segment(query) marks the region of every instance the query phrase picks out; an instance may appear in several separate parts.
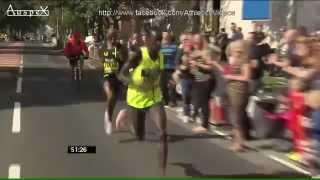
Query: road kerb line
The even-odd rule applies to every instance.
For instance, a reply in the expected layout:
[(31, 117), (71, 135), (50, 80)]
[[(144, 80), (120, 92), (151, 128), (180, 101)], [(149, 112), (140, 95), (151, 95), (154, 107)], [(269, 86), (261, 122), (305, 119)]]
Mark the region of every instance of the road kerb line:
[(8, 174), (8, 178), (11, 179), (16, 179), (20, 178), (21, 172), (21, 168), (20, 164), (11, 164), (9, 167)]
[(20, 123), (21, 117), (21, 106), (20, 102), (15, 102), (14, 105), (13, 117), (12, 126), (12, 133), (17, 134), (15, 133), (20, 133), (21, 129), (21, 121)]
[(307, 175), (311, 175), (311, 173), (310, 172), (299, 167), (289, 162), (287, 162), (287, 161), (277, 157), (273, 155), (268, 154), (264, 154), (271, 159), (280, 163), (281, 164), (286, 166), (299, 172)]
[(19, 75), (17, 81), (17, 86), (16, 93), (21, 93), (22, 91), (22, 80), (23, 66), (23, 55), (21, 55), (21, 59), (19, 67)]
[(23, 66), (23, 55), (21, 55), (21, 58), (20, 65)]

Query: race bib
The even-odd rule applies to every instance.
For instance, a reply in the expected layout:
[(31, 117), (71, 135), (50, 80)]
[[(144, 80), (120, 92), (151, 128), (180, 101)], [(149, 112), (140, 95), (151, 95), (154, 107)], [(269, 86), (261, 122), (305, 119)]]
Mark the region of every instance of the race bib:
[(115, 61), (106, 60), (104, 63), (104, 72), (107, 73), (112, 73), (118, 70), (119, 66), (119, 63)]

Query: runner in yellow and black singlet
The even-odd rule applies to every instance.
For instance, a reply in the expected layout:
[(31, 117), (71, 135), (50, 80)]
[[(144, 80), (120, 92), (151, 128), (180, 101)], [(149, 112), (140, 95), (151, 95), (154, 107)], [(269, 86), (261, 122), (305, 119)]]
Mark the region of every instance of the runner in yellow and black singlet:
[(166, 168), (168, 153), (167, 132), (166, 128), (167, 124), (167, 119), (162, 100), (162, 94), (160, 86), (161, 78), (163, 78), (164, 67), (163, 58), (163, 54), (160, 52), (162, 36), (157, 30), (151, 30), (145, 33), (145, 45), (137, 49), (124, 65), (119, 75), (124, 84), (128, 84), (127, 95), (127, 104), (128, 116), (131, 120), (133, 124), (135, 134), (138, 140), (143, 141), (145, 138), (145, 122), (147, 117), (154, 121), (157, 127), (158, 136), (160, 144), (158, 155), (159, 159), (159, 165), (161, 169), (161, 172), (164, 176)]
[(112, 134), (112, 118), (113, 112), (116, 102), (119, 98), (119, 95), (123, 94), (122, 89), (122, 83), (118, 79), (118, 74), (121, 67), (127, 57), (125, 48), (122, 48), (120, 44), (117, 42), (118, 36), (117, 31), (111, 28), (107, 34), (107, 40), (106, 47), (101, 49), (99, 55), (103, 63), (103, 80), (104, 78), (103, 87), (104, 91), (106, 95), (106, 107), (104, 119), (105, 121), (105, 130), (107, 134)]

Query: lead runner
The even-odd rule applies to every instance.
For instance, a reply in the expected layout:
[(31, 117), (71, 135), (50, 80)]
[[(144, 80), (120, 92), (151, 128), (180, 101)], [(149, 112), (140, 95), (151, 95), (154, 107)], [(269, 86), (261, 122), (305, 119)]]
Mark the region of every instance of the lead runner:
[(120, 72), (120, 78), (124, 84), (128, 84), (127, 96), (128, 112), (128, 117), (132, 118), (132, 121), (134, 126), (135, 134), (138, 140), (143, 141), (145, 136), (145, 129), (144, 131), (146, 113), (150, 113), (148, 117), (152, 117), (156, 124), (159, 131), (160, 146), (159, 153), (159, 163), (163, 176), (165, 173), (167, 161), (168, 150), (166, 126), (167, 120), (165, 110), (164, 110), (162, 94), (160, 88), (160, 78), (162, 75), (164, 68), (163, 59), (163, 55), (160, 51), (162, 37), (160, 33), (154, 30), (146, 32), (146, 44), (135, 52), (124, 65)]

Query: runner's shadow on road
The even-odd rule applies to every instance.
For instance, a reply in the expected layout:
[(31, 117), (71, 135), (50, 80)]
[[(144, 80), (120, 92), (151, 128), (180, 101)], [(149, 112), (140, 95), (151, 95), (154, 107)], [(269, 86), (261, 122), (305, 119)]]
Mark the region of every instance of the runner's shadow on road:
[(198, 134), (190, 135), (174, 134), (169, 134), (168, 137), (170, 143), (174, 143), (179, 142), (186, 140), (193, 139), (206, 139), (221, 138), (217, 135), (207, 134)]
[(237, 178), (235, 177), (241, 178), (248, 177), (246, 178), (253, 177), (266, 177), (270, 178), (281, 177), (309, 177), (307, 176), (302, 174), (290, 172), (276, 172), (272, 174), (257, 174), (259, 173), (241, 174), (205, 174), (200, 171), (193, 166), (193, 164), (189, 163), (170, 163), (170, 165), (174, 166), (178, 166), (184, 169), (185, 175), (188, 176), (192, 177), (211, 178), (215, 178), (219, 177), (224, 178)]
[[(175, 143), (190, 139), (204, 139), (221, 138), (217, 135), (203, 134), (191, 135), (173, 134), (169, 134), (168, 137), (168, 142), (171, 143)], [(153, 133), (151, 137), (145, 137), (147, 138), (143, 141), (146, 142), (155, 143), (159, 143), (159, 139)], [(137, 139), (133, 137), (133, 138), (122, 140), (119, 141), (119, 143), (130, 143), (139, 141)]]

